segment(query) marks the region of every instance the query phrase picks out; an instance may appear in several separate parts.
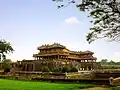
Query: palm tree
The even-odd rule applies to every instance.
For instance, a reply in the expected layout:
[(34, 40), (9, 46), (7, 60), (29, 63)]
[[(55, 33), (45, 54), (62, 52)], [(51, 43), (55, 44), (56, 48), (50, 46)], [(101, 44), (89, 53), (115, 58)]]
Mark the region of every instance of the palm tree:
[(8, 42), (4, 40), (0, 40), (0, 60), (5, 60), (6, 58), (6, 54), (11, 53), (14, 51), (14, 50), (9, 42)]

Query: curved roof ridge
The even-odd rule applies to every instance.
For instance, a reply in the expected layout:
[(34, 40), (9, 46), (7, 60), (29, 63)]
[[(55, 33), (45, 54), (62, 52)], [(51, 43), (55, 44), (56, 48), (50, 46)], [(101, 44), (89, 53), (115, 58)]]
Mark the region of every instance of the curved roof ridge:
[(52, 43), (54, 44), (49, 45), (51, 44), (47, 44), (39, 46), (38, 49), (41, 49), (50, 48), (58, 47), (63, 48), (67, 48), (65, 46), (58, 43)]

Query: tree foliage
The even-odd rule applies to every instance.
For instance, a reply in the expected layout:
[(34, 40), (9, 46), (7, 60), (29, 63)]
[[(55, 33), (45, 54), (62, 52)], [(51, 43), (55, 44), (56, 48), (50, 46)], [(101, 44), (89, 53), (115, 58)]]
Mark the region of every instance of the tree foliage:
[(63, 67), (62, 70), (63, 73), (68, 72), (70, 72), (71, 69), (68, 67)]
[(101, 62), (101, 64), (105, 64), (109, 61), (106, 59), (102, 59)]
[(48, 67), (47, 66), (42, 68), (42, 72), (49, 72), (50, 71)]
[(78, 69), (76, 67), (72, 67), (70, 71), (71, 72), (78, 72)]
[(0, 40), (0, 60), (5, 60), (6, 58), (6, 54), (11, 53), (14, 51), (14, 50), (9, 42), (8, 42), (4, 40)]
[(12, 61), (9, 59), (7, 59), (3, 61), (3, 63), (2, 67), (4, 70), (4, 72), (9, 72), (10, 70)]
[[(81, 0), (81, 3), (77, 4), (77, 6), (80, 10), (81, 11), (87, 11), (89, 12), (89, 16), (93, 18), (93, 21), (90, 21), (94, 24), (93, 27), (90, 28), (90, 31), (87, 36), (87, 41), (90, 43), (95, 40), (97, 39), (104, 38), (111, 41), (120, 41), (120, 0)], [(61, 2), (68, 1), (68, 3), (75, 3), (75, 0), (54, 0), (52, 1)], [(62, 4), (57, 7), (59, 8), (63, 7), (66, 5)]]

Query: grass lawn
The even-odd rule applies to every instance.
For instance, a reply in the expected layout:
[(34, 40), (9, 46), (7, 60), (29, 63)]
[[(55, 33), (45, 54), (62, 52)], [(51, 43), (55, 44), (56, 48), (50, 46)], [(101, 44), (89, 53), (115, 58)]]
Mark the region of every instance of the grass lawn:
[(120, 87), (112, 87), (108, 90), (120, 90)]
[(0, 79), (0, 90), (80, 90), (80, 88), (94, 87), (96, 85), (88, 84), (78, 84), (66, 83), (68, 84), (64, 83), (56, 83), (42, 82), (32, 81), (34, 82), (30, 81), (22, 81), (12, 80)]

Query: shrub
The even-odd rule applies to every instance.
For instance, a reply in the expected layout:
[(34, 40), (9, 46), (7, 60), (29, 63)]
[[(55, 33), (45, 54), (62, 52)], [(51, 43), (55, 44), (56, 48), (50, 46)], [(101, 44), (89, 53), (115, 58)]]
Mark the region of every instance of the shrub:
[(4, 72), (10, 72), (10, 68), (6, 68), (5, 67)]
[(52, 69), (52, 72), (60, 72), (59, 69), (60, 68), (56, 68)]
[(2, 67), (4, 70), (4, 72), (10, 72), (11, 64), (11, 60), (8, 59), (7, 61), (7, 59), (3, 61)]
[(70, 72), (70, 68), (66, 67), (63, 67), (62, 70), (63, 73), (68, 72)]
[(50, 71), (48, 67), (43, 67), (42, 70), (42, 72), (49, 72)]
[(72, 67), (70, 71), (73, 72), (78, 72), (77, 68), (73, 67)]

